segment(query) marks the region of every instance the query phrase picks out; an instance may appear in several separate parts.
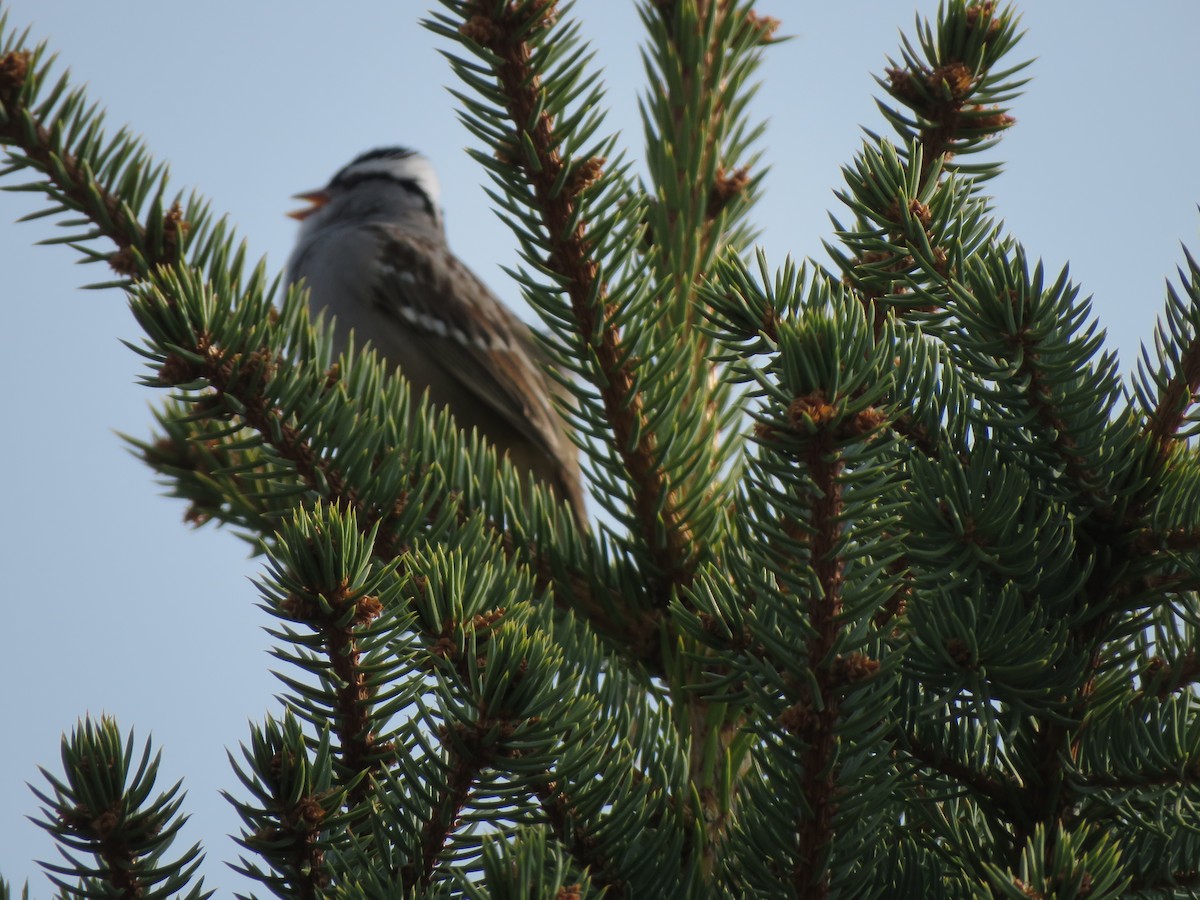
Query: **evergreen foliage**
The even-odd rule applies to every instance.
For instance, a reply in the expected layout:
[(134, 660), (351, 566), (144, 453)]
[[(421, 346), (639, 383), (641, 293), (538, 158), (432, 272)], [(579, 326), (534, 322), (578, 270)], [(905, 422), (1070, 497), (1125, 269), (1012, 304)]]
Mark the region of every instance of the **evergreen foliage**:
[[(165, 392), (154, 436), (131, 443), (200, 524), (228, 525), (266, 555), (259, 602), (273, 618), (283, 709), (230, 758), (239, 787), (226, 795), (244, 820), (238, 870), (278, 897), (1176, 897), (1200, 894), (1200, 729), (1196, 624), (1200, 586), (1200, 469), (1192, 446), (1200, 375), (1200, 265), (1188, 254), (1136, 377), (1126, 385), (1077, 286), (1044, 268), (992, 218), (984, 187), (999, 165), (986, 154), (1014, 121), (1007, 108), (1022, 86), (1016, 13), (996, 3), (946, 0), (879, 78), (890, 138), (869, 131), (837, 194), (845, 208), (826, 246), (834, 265), (771, 263), (751, 250), (761, 127), (746, 114), (756, 68), (777, 27), (747, 0), (641, 0), (645, 179), (604, 121), (605, 93), (568, 4), (549, 0), (442, 0), (425, 25), (449, 45), (462, 121), (486, 149), (475, 154), (523, 258), (511, 275), (546, 326), (543, 340), (575, 402), (569, 410), (603, 517), (589, 536), (543, 491), (524, 492), (506, 461), (413, 397), (372, 351), (335, 356), (325, 323), (310, 321), (302, 296), (256, 265), (200, 197), (172, 193), (163, 166), (129, 133), (106, 134), (101, 113), (48, 56), (0, 18), (0, 129), (6, 189), (38, 192), (67, 233), (53, 240), (113, 272), (93, 287), (124, 289), (139, 326), (145, 385)], [(63, 742), (63, 776), (46, 772), (39, 823), (58, 837), (64, 861), (45, 867), (64, 896), (204, 896), (200, 847), (171, 851), (183, 801), (179, 785), (155, 795), (156, 758), (109, 720), (83, 721)]]

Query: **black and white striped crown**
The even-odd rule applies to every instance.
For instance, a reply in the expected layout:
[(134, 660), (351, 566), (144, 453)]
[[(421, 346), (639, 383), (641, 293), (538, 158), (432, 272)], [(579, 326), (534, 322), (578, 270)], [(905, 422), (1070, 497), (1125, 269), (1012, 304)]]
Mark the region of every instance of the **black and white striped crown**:
[(402, 147), (389, 147), (370, 150), (360, 155), (338, 172), (330, 182), (329, 187), (347, 189), (365, 181), (378, 179), (389, 180), (422, 194), (433, 212), (440, 208), (440, 185), (435, 171), (428, 159), (413, 150)]

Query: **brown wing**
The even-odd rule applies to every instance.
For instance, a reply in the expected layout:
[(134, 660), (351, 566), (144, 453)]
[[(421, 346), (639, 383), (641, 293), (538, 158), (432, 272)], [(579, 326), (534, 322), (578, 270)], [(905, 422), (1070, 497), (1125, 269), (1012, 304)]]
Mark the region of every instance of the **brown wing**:
[(428, 341), (431, 357), (446, 376), (485, 402), (513, 428), (559, 464), (563, 489), (577, 509), (583, 509), (576, 449), (564, 433), (564, 424), (552, 406), (552, 389), (541, 365), (547, 364), (526, 326), (464, 265), (437, 239), (380, 225), (376, 227), (384, 246), (379, 258), (383, 268), (371, 300), (376, 307)]

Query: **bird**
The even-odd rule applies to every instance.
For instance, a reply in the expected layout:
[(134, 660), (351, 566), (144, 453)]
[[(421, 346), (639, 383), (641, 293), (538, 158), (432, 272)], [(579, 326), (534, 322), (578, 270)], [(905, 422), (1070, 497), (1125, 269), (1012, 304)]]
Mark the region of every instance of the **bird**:
[(546, 373), (554, 364), (535, 341), (532, 331), (448, 248), (440, 199), (440, 186), (433, 164), (422, 154), (404, 147), (385, 147), (364, 152), (339, 170), (323, 188), (294, 195), (308, 205), (287, 214), (301, 223), (287, 268), (286, 283), (307, 285), (310, 311), (334, 315), (334, 345), (344, 352), (352, 329), (359, 344), (366, 340), (407, 379), (413, 392), (426, 392), (432, 405), (448, 407), (460, 429), (475, 430), (520, 471), (531, 474), (567, 503), (582, 529), (587, 522), (578, 451), (553, 400), (566, 390)]

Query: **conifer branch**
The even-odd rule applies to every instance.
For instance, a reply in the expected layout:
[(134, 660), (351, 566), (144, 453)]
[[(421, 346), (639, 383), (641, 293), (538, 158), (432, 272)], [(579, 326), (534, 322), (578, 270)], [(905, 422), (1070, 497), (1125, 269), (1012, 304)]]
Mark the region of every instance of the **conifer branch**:
[(1151, 377), (1148, 357), (1144, 354), (1139, 367), (1142, 375), (1138, 393), (1148, 414), (1143, 433), (1157, 450), (1158, 466), (1165, 466), (1172, 450), (1181, 439), (1180, 432), (1189, 421), (1200, 390), (1200, 266), (1185, 246), (1186, 272), (1182, 266), (1178, 270), (1180, 285), (1185, 296), (1181, 297), (1169, 282), (1165, 322), (1160, 322), (1156, 337), (1160, 358), (1159, 371)]
[[(669, 328), (695, 329), (702, 309), (695, 301), (696, 287), (723, 246), (730, 245), (740, 251), (745, 239), (731, 228), (750, 206), (761, 174), (750, 176), (753, 160), (738, 159), (762, 132), (761, 126), (748, 130), (743, 118), (746, 99), (754, 91), (747, 81), (759, 62), (760, 47), (773, 42), (779, 21), (756, 14), (749, 4), (733, 0), (688, 4), (671, 0), (643, 4), (641, 14), (655, 45), (653, 54), (642, 53), (648, 69), (653, 65), (659, 87), (648, 92), (644, 102), (648, 163), (656, 185), (647, 240), (658, 251), (650, 255), (659, 268), (659, 280), (670, 283), (678, 314), (662, 322)], [(708, 369), (702, 342), (692, 363), (699, 369)]]
[[(380, 767), (382, 755), (389, 749), (377, 745), (376, 723), (373, 708), (375, 700), (363, 667), (359, 631), (377, 618), (383, 610), (379, 599), (370, 595), (356, 596), (344, 581), (330, 594), (322, 594), (323, 603), (314, 604), (304, 598), (292, 597), (285, 601), (282, 611), (295, 620), (303, 621), (321, 635), (326, 658), (333, 676), (335, 714), (331, 724), (338, 737), (341, 764), (347, 772), (366, 776)], [(361, 803), (370, 791), (370, 781), (364, 778), (348, 796), (350, 804)]]
[[(1152, 658), (1142, 675), (1142, 694), (1164, 699), (1171, 695), (1187, 691), (1200, 683), (1200, 656), (1193, 649), (1185, 653), (1181, 658), (1170, 661), (1158, 655)], [(1194, 585), (1191, 590), (1200, 590), (1200, 585)]]
[[(1100, 521), (1087, 527), (1088, 533), (1103, 550), (1104, 565), (1094, 568), (1081, 594), (1080, 607), (1096, 611), (1086, 626), (1073, 636), (1073, 642), (1086, 660), (1082, 683), (1073, 705), (1072, 718), (1080, 725), (1071, 728), (1060, 722), (1052, 722), (1037, 735), (1035, 756), (1039, 761), (1039, 780), (1043, 787), (1062, 783), (1064, 761), (1077, 761), (1087, 738), (1084, 729), (1104, 659), (1103, 646), (1121, 613), (1113, 604), (1149, 591), (1156, 595), (1197, 590), (1194, 577), (1162, 573), (1161, 566), (1152, 567), (1153, 574), (1141, 573), (1132, 584), (1121, 577), (1147, 553), (1151, 542), (1154, 550), (1176, 540), (1183, 545), (1172, 550), (1187, 553), (1190, 537), (1186, 530), (1155, 536), (1148, 532), (1146, 516), (1156, 479), (1149, 474), (1166, 466), (1200, 388), (1200, 344), (1197, 340), (1197, 264), (1185, 249), (1189, 273), (1179, 272), (1190, 303), (1185, 303), (1169, 285), (1166, 326), (1160, 325), (1160, 352), (1164, 364), (1155, 376), (1143, 365), (1137, 391), (1148, 414), (1141, 435), (1154, 451), (1146, 471), (1138, 470), (1136, 455), (1122, 476), (1136, 487), (1115, 516), (1108, 506), (1098, 506)], [(1164, 699), (1200, 680), (1193, 654), (1189, 653), (1173, 668), (1156, 657), (1145, 676), (1142, 695)], [(1035, 815), (1043, 821), (1061, 820), (1070, 813), (1077, 796), (1072, 790), (1050, 790), (1058, 799), (1056, 804), (1041, 794)], [(1150, 408), (1151, 384), (1158, 386), (1157, 400)], [(1162, 560), (1169, 563), (1169, 554), (1154, 554)]]
[(1174, 767), (1169, 769), (1159, 770), (1142, 769), (1135, 772), (1122, 772), (1118, 774), (1102, 773), (1087, 773), (1076, 778), (1080, 785), (1092, 789), (1136, 790), (1147, 786), (1162, 787), (1175, 787), (1194, 786), (1200, 783), (1200, 772), (1193, 767), (1186, 768)]
[[(152, 798), (160, 760), (147, 742), (135, 766), (133, 734), (124, 741), (114, 720), (103, 716), (100, 720), (84, 719), (60, 742), (66, 781), (54, 777), (45, 769), (40, 770), (50, 784), (50, 793), (34, 787), (33, 792), (44, 805), (41, 818), (33, 821), (56, 838), (67, 865), (43, 864), (51, 881), (67, 896), (184, 896), (189, 900), (204, 900), (214, 892), (203, 890), (203, 878), (190, 884), (204, 858), (198, 843), (173, 860), (166, 856), (186, 818), (178, 814), (183, 801), (179, 783)], [(76, 886), (58, 876), (72, 876), (87, 873)], [(94, 861), (87, 864), (79, 854), (91, 856)]]
[[(419, 779), (421, 795), (432, 797), (403, 876), (406, 884), (429, 884), (445, 866), (447, 845), (471, 818), (470, 809), (490, 772), (510, 783), (505, 794), (527, 794), (541, 807), (546, 820), (560, 837), (562, 847), (581, 868), (591, 868), (594, 878), (613, 880), (614, 862), (588, 833), (591, 822), (584, 822), (569, 798), (571, 778), (586, 791), (597, 787), (593, 777), (605, 767), (601, 757), (611, 754), (612, 726), (597, 722), (589, 693), (562, 664), (566, 661), (589, 669), (590, 636), (581, 647), (564, 632), (561, 646), (527, 630), (532, 603), (514, 603), (528, 575), (515, 568), (520, 582), (494, 583), (495, 591), (472, 599), (473, 581), (463, 596), (442, 566), (418, 551), (414, 563), (424, 572), (411, 582), (421, 599), (416, 603), (425, 633), (441, 628), (427, 660), (441, 683), (455, 686), (455, 698), (441, 698), (441, 712), (428, 717), (420, 731), (431, 731), (437, 738), (438, 750), (431, 750), (425, 736), (414, 733), (411, 746), (396, 756), (396, 773), (410, 782)], [(565, 764), (550, 753), (553, 747), (567, 748), (587, 761), (583, 771), (558, 776), (554, 767)], [(406, 759), (422, 754), (434, 757), (429, 775), (414, 775)], [(617, 790), (604, 790), (604, 804), (642, 804)], [(489, 602), (505, 598), (515, 609), (486, 608)], [(552, 618), (542, 609), (534, 614), (547, 626)], [(557, 694), (561, 702), (548, 705), (546, 693)], [(460, 622), (450, 609), (473, 615)], [(487, 568), (483, 559), (477, 559), (472, 568)]]
[(998, 773), (986, 773), (951, 757), (943, 749), (924, 741), (909, 730), (895, 735), (900, 747), (920, 764), (944, 775), (955, 783), (967, 786), (977, 795), (999, 808), (1011, 807), (1011, 797), (1018, 792), (1020, 785), (1011, 779), (1005, 778)]
[[(750, 79), (759, 62), (762, 47), (771, 42), (779, 22), (755, 13), (750, 3), (731, 0), (697, 3), (643, 2), (638, 9), (650, 39), (641, 56), (652, 83), (640, 100), (650, 183), (646, 188), (644, 248), (658, 308), (654, 320), (640, 327), (658, 332), (657, 345), (646, 356), (670, 360), (669, 372), (680, 381), (668, 405), (703, 411), (670, 433), (671, 452), (664, 464), (695, 544), (707, 558), (719, 558), (727, 526), (710, 512), (733, 495), (731, 479), (721, 473), (723, 462), (736, 453), (744, 423), (730, 416), (729, 390), (712, 360), (713, 335), (701, 327), (706, 311), (703, 281), (712, 275), (720, 255), (743, 252), (751, 234), (739, 223), (753, 203), (762, 172), (751, 174), (758, 159), (751, 146), (764, 129), (747, 123), (746, 105), (755, 88)], [(728, 790), (719, 783), (726, 756), (746, 722), (741, 708), (714, 706), (683, 685), (696, 681), (696, 675), (681, 668), (671, 681), (682, 713), (677, 726), (689, 734), (689, 774), (700, 808), (687, 810), (705, 836), (700, 852), (702, 869), (713, 872), (735, 815), (722, 798)]]
[[(444, 723), (437, 727), (436, 735), (445, 758), (437, 762), (438, 777), (435, 783), (424, 788), (433, 795), (416, 839), (416, 854), (399, 870), (401, 885), (429, 887), (437, 871), (438, 863), (454, 833), (461, 826), (460, 815), (469, 804), (473, 789), (483, 771), (499, 760), (502, 754), (494, 739), (497, 733), (512, 732), (510, 723), (481, 714), (475, 722)], [(457, 623), (446, 623), (442, 637), (432, 649), (433, 657), (445, 655), (449, 664), (458, 670), (464, 684), (469, 684), (468, 664), (457, 652), (454, 639), (463, 637)], [(403, 770), (405, 753), (401, 753), (395, 762), (398, 769)], [(472, 700), (482, 708), (483, 699), (475, 696)], [(475, 630), (470, 624), (467, 630)]]
[[(379, 511), (363, 509), (355, 489), (347, 484), (338, 468), (329, 460), (320, 457), (297, 425), (285, 421), (264, 389), (283, 360), (271, 346), (261, 345), (247, 352), (221, 347), (208, 334), (200, 333), (186, 350), (187, 356), (179, 353), (168, 354), (159, 370), (158, 379), (163, 386), (186, 386), (202, 381), (213, 389), (214, 395), (203, 410), (208, 416), (235, 415), (270, 442), (279, 457), (291, 463), (298, 476), (310, 490), (342, 509), (364, 514), (369, 528), (382, 517)], [(383, 542), (379, 555), (385, 559), (397, 555)], [(181, 290), (161, 293), (166, 303), (182, 294)], [(384, 528), (380, 541), (386, 542), (391, 532)]]
[[(1034, 778), (1025, 792), (1026, 811), (1016, 822), (1014, 854), (1019, 853), (1035, 829), (1066, 821), (1080, 796), (1068, 785), (1067, 768), (1077, 766), (1082, 751), (1086, 724), (1094, 700), (1098, 674), (1103, 662), (1103, 645), (1115, 616), (1103, 610), (1112, 603), (1103, 602), (1115, 593), (1113, 572), (1121, 570), (1128, 561), (1129, 549), (1127, 545), (1107, 548), (1110, 554), (1110, 565), (1096, 567), (1080, 593), (1079, 608), (1097, 611), (1078, 635), (1072, 635), (1072, 647), (1084, 656), (1085, 662), (1080, 680), (1069, 700), (1070, 722), (1059, 717), (1041, 721), (1033, 736), (1032, 754)], [(1056, 848), (1055, 832), (1046, 835), (1048, 859)]]
[(460, 813), (469, 800), (473, 786), (483, 770), (490, 766), (496, 758), (489, 733), (494, 728), (505, 728), (506, 722), (483, 718), (471, 726), (461, 725), (449, 727), (441, 737), (447, 754), (445, 784), (420, 832), (420, 857), (401, 870), (401, 883), (405, 885), (420, 885), (426, 888), (431, 884), (439, 858), (457, 826)]
[[(772, 276), (761, 262), (762, 280), (752, 279), (741, 260), (728, 258), (705, 296), (713, 308), (712, 324), (733, 374), (757, 385), (751, 398), (763, 401), (755, 416), (759, 455), (749, 463), (754, 491), (743, 514), (749, 570), (738, 570), (737, 588), (728, 596), (717, 594), (715, 580), (693, 598), (703, 613), (684, 624), (703, 644), (722, 651), (709, 673), (718, 697), (764, 696), (770, 719), (747, 722), (778, 735), (767, 754), (772, 764), (795, 774), (787, 806), (800, 810), (786, 848), (772, 840), (771, 850), (748, 849), (788, 859), (786, 878), (797, 895), (819, 897), (833, 891), (831, 859), (870, 832), (874, 810), (851, 823), (840, 802), (841, 767), (835, 762), (853, 752), (852, 721), (872, 705), (850, 702), (848, 718), (842, 703), (861, 697), (880, 670), (879, 650), (865, 641), (873, 616), (903, 595), (900, 573), (888, 578), (896, 522), (876, 503), (888, 477), (884, 464), (890, 444), (878, 438), (890, 421), (886, 411), (875, 406), (890, 388), (892, 327), (876, 333), (867, 308), (824, 277), (811, 278), (789, 263)], [(877, 523), (861, 544), (844, 529), (846, 521)], [(847, 581), (847, 566), (852, 560), (854, 577)], [(789, 634), (787, 650), (779, 635)]]
[(935, 435), (931, 434), (929, 429), (914, 420), (912, 416), (907, 414), (903, 414), (892, 420), (891, 427), (899, 436), (903, 437), (909, 444), (930, 459), (937, 459), (941, 457), (943, 450)]
[[(182, 257), (185, 236), (189, 228), (177, 200), (164, 212), (159, 198), (154, 203), (146, 227), (137, 222), (134, 208), (99, 184), (88, 166), (62, 145), (61, 136), (41, 122), (39, 113), (50, 112), (68, 84), (65, 74), (52, 91), (52, 100), (34, 111), (25, 104), (36, 85), (43, 49), (34, 50), (14, 49), (0, 57), (0, 145), (20, 148), (20, 156), (9, 150), (11, 163), (0, 174), (4, 176), (27, 166), (41, 173), (46, 180), (37, 186), (62, 209), (83, 213), (95, 227), (73, 244), (92, 259), (106, 258), (115, 272), (126, 277), (145, 278), (156, 265), (175, 263)], [(82, 105), (83, 93), (75, 90), (62, 104), (55, 121), (66, 121)], [(105, 255), (84, 248), (81, 241), (106, 236), (118, 246), (115, 252)], [(139, 148), (131, 144), (121, 148), (119, 138), (114, 147), (116, 157), (133, 156), (126, 164), (134, 167), (142, 163)], [(144, 180), (162, 187), (160, 168)]]
[[(1149, 482), (1143, 480), (1119, 517), (1111, 514), (1111, 505), (1100, 507), (1100, 522), (1087, 529), (1087, 533), (1103, 552), (1104, 563), (1093, 568), (1076, 601), (1078, 610), (1089, 612), (1084, 627), (1071, 635), (1071, 643), (1085, 661), (1079, 685), (1070, 702), (1070, 724), (1061, 720), (1046, 721), (1034, 737), (1034, 752), (1039, 790), (1031, 796), (1030, 810), (1036, 822), (1065, 822), (1078, 800), (1078, 794), (1067, 786), (1067, 766), (1076, 766), (1083, 750), (1099, 675), (1105, 663), (1104, 646), (1122, 613), (1118, 605), (1123, 597), (1131, 593), (1125, 573), (1133, 566), (1138, 555), (1136, 535), (1143, 527)], [(1169, 684), (1177, 677), (1186, 683), (1191, 673), (1172, 673), (1171, 681), (1155, 679), (1158, 685)], [(1022, 825), (1016, 829), (1019, 844), (1029, 837), (1028, 826)], [(1137, 476), (1136, 465), (1130, 465), (1124, 474), (1132, 482)], [(1048, 854), (1054, 851), (1055, 837), (1047, 835)], [(1142, 587), (1152, 587), (1155, 576), (1142, 578)], [(1160, 593), (1170, 592), (1170, 587), (1162, 583), (1153, 588)], [(1186, 591), (1189, 587), (1186, 581), (1178, 586)]]
[(916, 126), (921, 155), (922, 180), (939, 171), (957, 155), (977, 151), (984, 140), (1012, 126), (1016, 120), (1002, 108), (987, 105), (998, 94), (1010, 95), (1015, 86), (1010, 84), (997, 91), (995, 84), (1000, 76), (992, 77), (986, 64), (1000, 57), (1015, 41), (1012, 32), (1012, 11), (998, 11), (995, 0), (987, 0), (951, 10), (951, 17), (961, 16), (961, 23), (939, 23), (938, 34), (952, 33), (958, 27), (960, 44), (945, 52), (933, 53), (932, 30), (927, 30), (921, 37), (926, 60), (919, 61), (911, 45), (905, 40), (904, 66), (893, 64), (887, 71), (887, 81), (876, 78), (894, 99), (908, 107), (916, 117), (915, 122), (907, 121), (885, 106), (881, 108), (896, 126)]
[(583, 198), (603, 174), (604, 158), (564, 159), (558, 123), (546, 107), (541, 73), (529, 64), (534, 56), (533, 42), (550, 42), (558, 14), (556, 0), (523, 0), (505, 5), (483, 0), (446, 2), (462, 19), (461, 38), (480, 47), (491, 61), (499, 94), (514, 130), (513, 154), (505, 162), (519, 169), (530, 187), (546, 234), (547, 253), (543, 265), (568, 297), (577, 335), (582, 336), (597, 365), (596, 380), (615, 446), (633, 483), (632, 495), (643, 540), (655, 570), (646, 575), (660, 583), (656, 592), (664, 606), (673, 586), (690, 584), (698, 554), (674, 491), (659, 460), (658, 441), (638, 389), (637, 358), (618, 324), (620, 308), (610, 301), (594, 251), (600, 238), (590, 232)]
[[(1100, 515), (1109, 516), (1114, 501), (1102, 475), (1096, 469), (1098, 440), (1082, 430), (1096, 431), (1093, 416), (1080, 416), (1080, 407), (1112, 406), (1116, 382), (1111, 357), (1102, 360), (1093, 372), (1087, 360), (1096, 344), (1090, 327), (1064, 342), (1059, 334), (1038, 326), (1052, 317), (1082, 319), (1088, 308), (1072, 304), (1077, 290), (1068, 283), (1065, 269), (1054, 284), (1043, 291), (1042, 267), (1038, 266), (1031, 279), (1024, 273), (1024, 255), (1018, 251), (1014, 268), (1020, 273), (1009, 281), (991, 271), (966, 283), (946, 278), (947, 291), (959, 298), (972, 298), (966, 303), (956, 303), (955, 310), (964, 316), (963, 330), (974, 329), (982, 340), (1003, 340), (1004, 348), (995, 354), (997, 375), (1002, 366), (1016, 371), (1006, 388), (1020, 394), (1019, 402), (1028, 407), (1038, 428), (1050, 445), (1072, 488)], [(1000, 315), (985, 323), (979, 312), (988, 307), (994, 309), (1007, 300), (1013, 308), (1014, 327), (999, 327)], [(1077, 362), (1085, 374), (1081, 382), (1064, 383), (1060, 371), (1050, 368), (1068, 361)], [(1083, 397), (1071, 396), (1083, 390)]]
[[(889, 60), (886, 79), (876, 76), (876, 81), (907, 113), (877, 101), (880, 111), (898, 134), (899, 173), (882, 170), (869, 154), (856, 171), (845, 169), (852, 196), (838, 195), (856, 211), (858, 221), (853, 229), (845, 229), (835, 220), (839, 238), (851, 251), (849, 258), (826, 243), (849, 283), (862, 292), (865, 302), (881, 303), (905, 315), (936, 320), (947, 298), (924, 283), (922, 269), (948, 274), (956, 264), (940, 234), (945, 219), (932, 213), (935, 195), (944, 197), (951, 188), (942, 176), (949, 172), (968, 177), (966, 189), (953, 188), (960, 196), (949, 204), (957, 212), (978, 183), (999, 173), (997, 163), (963, 164), (956, 158), (986, 150), (997, 142), (992, 138), (1016, 123), (1003, 104), (1017, 95), (1024, 81), (1012, 79), (1028, 62), (996, 73), (993, 68), (1020, 39), (1013, 11), (990, 0), (973, 3), (956, 0), (940, 7), (936, 27), (917, 20), (918, 47), (903, 38), (902, 61)], [(883, 144), (882, 139), (868, 131), (874, 143)]]
[(1131, 880), (1127, 889), (1132, 893), (1153, 896), (1162, 894), (1166, 896), (1177, 895), (1180, 890), (1193, 892), (1200, 887), (1200, 868), (1188, 868), (1171, 871), (1165, 875), (1157, 875), (1153, 877), (1136, 877)]
[(622, 896), (630, 887), (616, 872), (614, 862), (601, 852), (600, 842), (589, 832), (588, 823), (579, 815), (570, 798), (554, 778), (548, 774), (535, 785), (534, 792), (554, 834), (580, 868), (587, 870), (593, 884)]
[[(793, 708), (799, 719), (798, 731), (808, 745), (800, 758), (807, 813), (799, 822), (797, 863), (794, 874), (794, 888), (798, 897), (820, 900), (830, 895), (827, 862), (834, 837), (833, 818), (836, 806), (837, 776), (835, 761), (840, 703), (832, 660), (842, 620), (842, 586), (844, 562), (841, 557), (842, 518), (843, 510), (839, 478), (844, 465), (829, 434), (818, 433), (809, 440), (803, 461), (811, 483), (811, 509), (804, 535), (797, 529), (791, 536), (797, 540), (811, 542), (811, 562), (815, 583), (807, 602), (811, 636), (807, 639), (806, 655), (813, 672), (813, 694)], [(818, 424), (824, 417), (825, 397), (815, 396), (796, 400), (806, 406), (794, 412)]]
[(1193, 553), (1200, 552), (1200, 526), (1185, 528), (1175, 528), (1162, 532), (1151, 529), (1145, 529), (1135, 538), (1135, 550), (1141, 554), (1152, 554), (1163, 550), (1182, 553)]
[(317, 899), (326, 896), (332, 877), (328, 856), (331, 851), (345, 848), (351, 829), (364, 811), (362, 807), (346, 811), (347, 790), (355, 787), (361, 775), (340, 783), (334, 781), (328, 729), (311, 741), (303, 734), (296, 718), (286, 713), (281, 723), (268, 720), (264, 726), (252, 728), (250, 745), (241, 747), (245, 767), (230, 754), (229, 758), (237, 776), (255, 799), (245, 802), (223, 792), (246, 825), (238, 842), (263, 860), (266, 870), (256, 861), (244, 859), (234, 869), (269, 886), (279, 895)]

